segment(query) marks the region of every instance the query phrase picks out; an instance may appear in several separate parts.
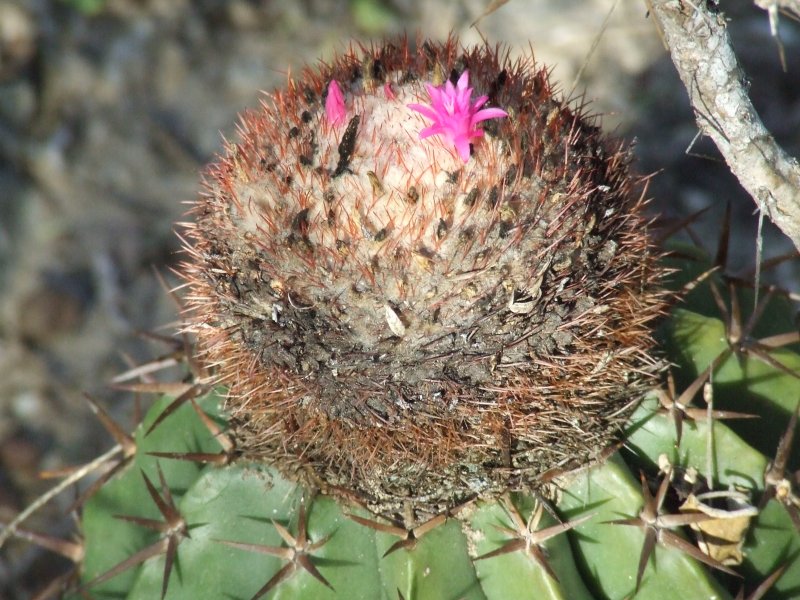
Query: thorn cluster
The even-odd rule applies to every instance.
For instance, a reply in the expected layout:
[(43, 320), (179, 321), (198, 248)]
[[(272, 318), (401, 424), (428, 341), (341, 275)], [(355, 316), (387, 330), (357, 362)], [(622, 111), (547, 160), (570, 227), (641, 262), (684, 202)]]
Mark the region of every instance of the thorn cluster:
[(286, 562), (250, 600), (257, 600), (267, 594), (299, 569), (304, 570), (325, 586), (332, 590), (332, 586), (320, 572), (311, 560), (312, 553), (328, 542), (330, 535), (314, 542), (309, 541), (307, 530), (305, 506), (301, 504), (298, 515), (298, 531), (297, 536), (293, 536), (285, 526), (273, 521), (273, 525), (280, 536), (287, 545), (279, 547), (265, 545), (224, 540), (216, 540), (221, 543), (233, 548), (279, 557)]
[(160, 466), (157, 466), (159, 480), (161, 487), (161, 494), (143, 470), (141, 473), (147, 490), (153, 502), (163, 517), (164, 521), (129, 515), (116, 515), (116, 518), (156, 531), (162, 535), (155, 542), (143, 548), (85, 584), (82, 588), (89, 588), (98, 585), (115, 577), (125, 571), (143, 563), (150, 558), (161, 554), (165, 555), (164, 571), (162, 579), (161, 600), (166, 596), (170, 578), (177, 554), (178, 545), (185, 539), (190, 537), (188, 524), (177, 508)]
[(676, 446), (680, 446), (683, 432), (683, 425), (686, 420), (696, 421), (712, 419), (745, 419), (756, 418), (756, 415), (733, 411), (711, 410), (690, 405), (694, 398), (701, 388), (709, 385), (708, 380), (715, 369), (724, 357), (720, 355), (679, 395), (676, 390), (675, 381), (671, 371), (667, 375), (667, 388), (658, 390), (658, 399), (661, 406), (660, 411), (669, 415), (675, 425), (676, 433)]
[(644, 474), (640, 474), (644, 504), (638, 516), (610, 521), (609, 524), (638, 527), (645, 534), (637, 572), (635, 589), (638, 593), (645, 570), (657, 544), (676, 549), (709, 566), (737, 577), (736, 572), (704, 553), (694, 545), (671, 530), (678, 527), (710, 520), (715, 517), (699, 512), (670, 514), (663, 511), (663, 504), (669, 487), (671, 470), (663, 476), (655, 497), (651, 492)]
[(498, 529), (513, 537), (498, 548), (494, 550), (477, 557), (475, 560), (481, 560), (519, 551), (523, 551), (540, 565), (554, 581), (558, 581), (558, 577), (548, 562), (546, 550), (543, 545), (547, 540), (579, 526), (593, 517), (594, 513), (588, 514), (566, 523), (559, 523), (542, 529), (538, 529), (543, 513), (544, 504), (540, 501), (530, 516), (527, 523), (509, 497), (505, 496), (503, 500), (503, 505), (512, 522), (513, 527), (498, 526)]

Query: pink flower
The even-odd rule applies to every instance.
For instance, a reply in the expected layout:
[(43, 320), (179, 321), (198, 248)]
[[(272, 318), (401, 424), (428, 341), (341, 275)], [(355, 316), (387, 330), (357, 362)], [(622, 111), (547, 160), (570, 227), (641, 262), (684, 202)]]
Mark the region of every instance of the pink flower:
[(411, 104), (407, 106), (433, 121), (433, 124), (423, 129), (419, 135), (421, 139), (434, 135), (443, 135), (450, 143), (454, 144), (462, 160), (466, 163), (470, 157), (470, 141), (483, 136), (483, 131), (476, 125), (485, 120), (509, 116), (504, 110), (497, 108), (480, 109), (488, 101), (488, 96), (480, 96), (471, 104), (471, 97), (473, 88), (469, 87), (468, 71), (464, 70), (455, 87), (449, 80), (443, 87), (436, 87), (430, 84), (425, 84), (431, 101), (431, 106), (416, 104)]
[(337, 81), (331, 79), (327, 92), (327, 96), (325, 104), (325, 111), (327, 120), (334, 126), (344, 123), (346, 119), (346, 110), (343, 95)]

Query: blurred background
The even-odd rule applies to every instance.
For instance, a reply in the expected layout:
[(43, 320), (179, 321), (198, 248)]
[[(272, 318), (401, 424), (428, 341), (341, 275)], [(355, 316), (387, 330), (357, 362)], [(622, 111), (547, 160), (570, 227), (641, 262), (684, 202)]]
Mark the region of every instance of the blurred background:
[[(132, 364), (151, 360), (168, 349), (139, 335), (143, 330), (174, 334), (178, 311), (154, 273), (175, 284), (170, 268), (181, 258), (174, 228), (198, 190), (201, 168), (220, 151), (222, 138), (235, 138), (238, 111), (258, 104), (261, 93), (285, 84), (287, 75), (345, 49), (349, 43), (407, 33), (441, 39), (454, 31), (465, 45), (484, 38), (507, 45), (512, 56), (534, 53), (538, 63), (550, 66), (564, 93), (589, 102), (609, 133), (634, 141), (639, 173), (656, 173), (650, 187), (653, 211), (674, 219), (711, 206), (695, 227), (709, 248), (715, 247), (725, 203), (731, 202), (734, 214), (732, 272), (751, 268), (757, 242), (754, 209), (708, 140), (700, 140), (686, 153), (697, 131), (684, 91), (641, 0), (510, 0), (472, 27), (490, 5), (483, 0), (0, 0), (0, 520), (9, 520), (49, 486), (37, 473), (85, 462), (114, 444), (92, 415), (81, 394), (88, 392), (102, 401), (127, 428), (133, 426), (131, 396), (111, 389), (109, 380)], [(783, 73), (766, 15), (747, 0), (721, 0), (720, 7), (730, 17), (735, 46), (747, 74), (752, 97), (768, 128), (792, 155), (800, 155), (800, 25), (784, 17), (780, 27), (789, 67)], [(13, 542), (0, 552), (0, 598), (25, 598), (67, 564), (26, 543)], [(67, 536), (74, 525), (59, 514), (71, 499), (67, 494), (32, 517), (28, 527)], [(766, 258), (788, 252), (792, 246), (766, 223), (764, 247)], [(797, 266), (788, 263), (771, 275), (785, 285), (797, 280)]]

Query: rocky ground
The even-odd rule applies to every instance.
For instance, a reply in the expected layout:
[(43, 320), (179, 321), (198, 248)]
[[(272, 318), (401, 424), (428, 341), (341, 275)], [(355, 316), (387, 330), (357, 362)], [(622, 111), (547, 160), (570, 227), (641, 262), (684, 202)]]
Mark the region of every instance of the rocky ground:
[[(111, 446), (111, 440), (94, 421), (81, 394), (89, 392), (111, 408), (124, 423), (131, 423), (133, 399), (108, 387), (110, 379), (130, 364), (150, 359), (167, 349), (137, 334), (143, 331), (173, 332), (178, 313), (155, 273), (174, 283), (169, 269), (180, 259), (174, 227), (199, 186), (199, 170), (220, 150), (222, 137), (235, 137), (236, 115), (243, 108), (256, 105), (260, 93), (285, 83), (288, 74), (344, 48), (350, 41), (407, 33), (442, 38), (454, 30), (466, 44), (481, 37), (508, 44), (512, 55), (534, 51), (538, 61), (551, 65), (564, 90), (591, 100), (606, 127), (627, 138), (635, 138), (641, 172), (659, 172), (650, 188), (655, 211), (674, 216), (712, 206), (704, 221), (717, 227), (725, 201), (735, 207), (736, 268), (747, 269), (756, 248), (754, 209), (708, 143), (701, 140), (685, 153), (697, 131), (680, 85), (642, 2), (635, 0), (512, 0), (471, 28), (488, 4), (487, 0), (301, 0), (293, 3), (255, 0), (0, 0), (0, 519), (8, 519), (49, 486), (37, 473), (85, 461)], [(800, 155), (800, 27), (784, 18), (783, 37), (790, 65), (783, 74), (765, 15), (742, 0), (722, 5), (734, 18), (732, 30), (751, 83), (751, 94), (767, 125), (794, 156)], [(0, 566), (0, 598), (24, 598), (61, 564), (29, 545), (13, 543), (3, 550)], [(55, 517), (69, 497), (44, 510), (29, 522), (31, 527), (64, 534), (71, 524)], [(766, 254), (774, 256), (791, 247), (767, 226)], [(795, 267), (786, 267), (776, 276), (785, 281), (797, 279)]]

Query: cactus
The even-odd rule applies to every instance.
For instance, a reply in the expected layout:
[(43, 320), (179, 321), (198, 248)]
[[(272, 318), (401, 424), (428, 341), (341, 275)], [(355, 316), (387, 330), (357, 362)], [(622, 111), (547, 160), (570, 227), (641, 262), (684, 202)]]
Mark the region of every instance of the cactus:
[(187, 284), (187, 326), (197, 337), (200, 355), (215, 368), (213, 383), (224, 383), (239, 445), (245, 456), (266, 460), (285, 475), (321, 489), (356, 497), (374, 511), (390, 517), (407, 509), (432, 516), (477, 495), (496, 496), (508, 489), (536, 488), (545, 471), (583, 463), (608, 444), (661, 364), (651, 354), (650, 326), (663, 307), (659, 268), (641, 211), (642, 195), (628, 169), (629, 152), (602, 138), (598, 128), (554, 94), (546, 72), (529, 60), (513, 63), (497, 49), (478, 47), (463, 50), (452, 39), (443, 44), (425, 43), (414, 53), (403, 40), (348, 53), (321, 70), (309, 70), (241, 123), (241, 137), (208, 172), (205, 194), (194, 205), (195, 220), (187, 227), (187, 258), (181, 269)]
[(187, 235), (187, 329), (198, 337), (198, 347), (185, 346), (190, 378), (180, 383), (131, 385), (131, 389), (176, 391), (157, 399), (133, 433), (126, 433), (94, 402), (94, 411), (119, 443), (103, 463), (107, 471), (79, 500), (82, 547), (77, 578), (67, 594), (97, 598), (453, 598), (789, 598), (800, 584), (800, 500), (793, 489), (794, 435), (800, 386), (799, 340), (785, 297), (775, 288), (760, 288), (726, 275), (726, 232), (713, 262), (689, 246), (655, 250), (624, 150), (614, 149), (579, 112), (566, 106), (532, 62), (510, 63), (497, 49), (462, 50), (451, 40), (411, 51), (403, 41), (360, 50), (305, 75), (242, 123), (242, 139), (212, 168)]

